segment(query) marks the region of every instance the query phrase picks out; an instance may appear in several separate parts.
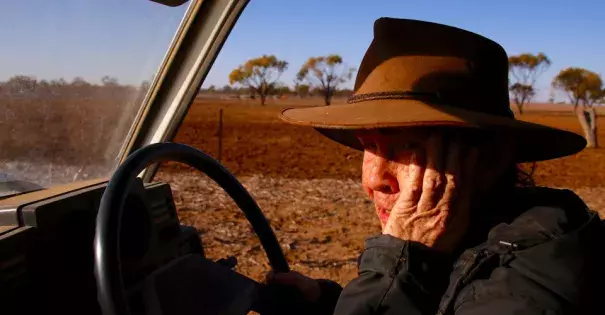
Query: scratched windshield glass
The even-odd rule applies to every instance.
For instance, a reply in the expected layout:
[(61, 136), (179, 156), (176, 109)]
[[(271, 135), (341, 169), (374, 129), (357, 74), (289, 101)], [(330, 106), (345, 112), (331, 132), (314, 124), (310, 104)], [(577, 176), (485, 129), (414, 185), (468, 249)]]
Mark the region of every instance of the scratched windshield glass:
[(116, 166), (120, 150), (142, 101), (186, 10), (188, 6), (170, 7), (149, 1), (132, 1), (106, 0), (84, 1), (77, 0), (55, 1), (30, 0), (6, 2), (0, 5), (0, 39), (5, 44), (0, 51), (0, 181), (0, 193), (5, 194), (30, 190), (43, 186), (109, 176)]

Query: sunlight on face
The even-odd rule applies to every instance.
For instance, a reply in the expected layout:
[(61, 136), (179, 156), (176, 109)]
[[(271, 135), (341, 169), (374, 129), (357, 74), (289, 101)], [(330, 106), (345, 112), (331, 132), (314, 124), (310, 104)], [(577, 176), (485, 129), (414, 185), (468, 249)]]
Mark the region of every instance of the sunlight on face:
[(405, 130), (395, 129), (391, 130), (387, 129), (358, 132), (358, 137), (364, 147), (364, 155), (362, 167), (362, 185), (369, 197), (374, 201), (377, 214), (383, 227), (386, 223), (392, 208), (398, 197), (401, 190), (409, 188), (403, 182), (401, 176), (404, 171), (410, 164), (413, 156), (418, 164), (424, 165), (426, 143), (430, 134), (427, 129), (414, 128)]
[[(390, 213), (402, 190), (415, 189), (422, 189), (422, 187), (407, 187), (415, 184), (404, 181), (405, 170), (414, 162), (424, 169), (426, 161), (426, 149), (429, 138), (432, 134), (440, 133), (444, 140), (443, 145), (447, 147), (448, 139), (456, 138), (463, 148), (473, 146), (479, 150), (479, 158), (475, 166), (480, 175), (473, 178), (473, 190), (482, 194), (489, 192), (514, 165), (514, 142), (504, 134), (488, 134), (483, 131), (479, 134), (471, 130), (472, 134), (464, 130), (413, 128), (406, 129), (383, 129), (360, 131), (357, 136), (364, 148), (364, 154), (362, 168), (362, 185), (370, 199), (374, 201), (376, 212), (383, 228), (389, 217)], [(447, 148), (441, 149), (446, 155)]]

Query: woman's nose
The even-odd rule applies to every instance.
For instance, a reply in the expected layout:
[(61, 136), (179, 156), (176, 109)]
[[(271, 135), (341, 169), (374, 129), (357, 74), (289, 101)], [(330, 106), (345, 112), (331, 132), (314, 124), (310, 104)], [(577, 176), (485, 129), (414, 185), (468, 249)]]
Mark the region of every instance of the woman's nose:
[(378, 191), (384, 193), (397, 193), (399, 189), (398, 188), (398, 184), (396, 176), (392, 172), (390, 168), (390, 161), (380, 156), (376, 156), (372, 161), (371, 165), (369, 165), (369, 173), (366, 179), (368, 188), (374, 191)]

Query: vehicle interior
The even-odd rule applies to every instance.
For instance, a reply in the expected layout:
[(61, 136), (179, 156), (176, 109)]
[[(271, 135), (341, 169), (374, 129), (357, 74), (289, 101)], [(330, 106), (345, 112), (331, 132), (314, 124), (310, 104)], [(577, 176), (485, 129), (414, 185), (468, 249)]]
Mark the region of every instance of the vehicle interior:
[[(271, 314), (285, 292), (277, 292), (255, 277), (239, 272), (236, 266), (246, 253), (235, 251), (219, 257), (209, 257), (204, 235), (199, 227), (183, 224), (178, 209), (174, 186), (159, 174), (161, 163), (184, 165), (181, 171), (202, 173), (231, 198), (257, 238), (271, 271), (288, 272), (293, 261), (285, 256), (284, 249), (301, 245), (295, 240), (283, 244), (258, 203), (235, 175), (222, 162), (220, 156), (178, 141), (177, 134), (220, 52), (249, 0), (141, 0), (132, 5), (112, 0), (111, 5), (118, 8), (114, 23), (103, 6), (85, 7), (87, 23), (97, 24), (113, 31), (98, 40), (71, 36), (73, 46), (91, 46), (99, 51), (86, 60), (66, 59), (57, 51), (32, 53), (32, 67), (79, 67), (93, 59), (110, 72), (131, 63), (140, 67), (129, 73), (140, 86), (122, 87), (114, 77), (104, 77), (95, 86), (75, 79), (69, 86), (59, 81), (45, 82), (48, 93), (30, 98), (20, 88), (0, 90), (10, 96), (4, 119), (18, 119), (29, 110), (25, 103), (47, 99), (41, 106), (53, 106), (54, 102), (64, 102), (69, 115), (41, 115), (2, 130), (8, 140), (2, 140), (3, 161), (12, 160), (1, 167), (0, 180), (0, 310), (3, 314), (188, 314)], [(51, 20), (54, 12), (73, 6), (72, 22), (81, 22), (81, 2), (72, 0), (57, 6), (39, 2), (47, 15), (31, 15), (31, 19)], [(104, 57), (121, 51), (108, 49), (109, 44), (124, 50), (133, 49), (161, 52), (151, 57), (145, 55), (129, 57), (114, 65), (108, 65)], [(32, 164), (58, 152), (64, 160), (44, 163), (44, 168), (30, 168)], [(344, 257), (325, 264), (354, 267), (356, 257)], [(65, 127), (59, 136), (44, 133), (49, 121)], [(93, 131), (87, 134), (69, 133), (72, 124), (80, 123)], [(72, 104), (104, 102), (97, 113)], [(147, 17), (134, 26), (124, 23), (135, 13)], [(55, 23), (56, 32), (70, 34), (70, 24)], [(352, 153), (343, 149), (330, 147), (336, 154), (347, 159)], [(102, 110), (115, 110), (118, 114), (107, 118), (98, 118)], [(90, 96), (62, 96), (54, 93), (61, 90)], [(309, 259), (304, 262), (312, 270), (324, 266)], [(310, 238), (309, 244), (325, 244), (331, 239)], [(36, 128), (39, 134), (31, 139), (21, 136)], [(29, 82), (26, 76), (13, 80), (25, 87)], [(72, 163), (70, 157), (84, 155), (84, 162)], [(35, 145), (44, 141), (54, 144), (39, 150)], [(27, 27), (28, 34), (40, 33), (40, 28)], [(368, 201), (360, 197), (354, 202), (367, 206)], [(148, 35), (137, 37), (139, 29), (146, 29)], [(342, 228), (331, 233), (349, 233)], [(103, 123), (100, 119), (112, 120), (112, 124)], [(296, 164), (296, 160), (289, 157), (288, 163)], [(289, 164), (284, 169), (295, 168)]]
[(9, 194), (0, 201), (0, 302), (4, 314), (22, 314), (52, 312), (67, 314), (198, 314), (202, 309), (204, 314), (244, 314), (251, 310), (270, 314), (271, 300), (280, 295), (265, 291), (263, 285), (232, 270), (236, 262), (232, 256), (216, 261), (205, 258), (203, 245), (196, 229), (180, 224), (169, 184), (151, 181), (158, 163), (164, 161), (181, 162), (199, 170), (214, 180), (233, 198), (257, 233), (273, 269), (277, 271), (288, 271), (288, 264), (273, 232), (259, 207), (235, 177), (213, 158), (194, 148), (170, 142), (217, 54), (248, 1), (235, 0), (201, 1), (160, 0), (156, 3), (169, 7), (179, 7), (182, 18), (163, 61), (136, 110), (134, 120), (119, 150), (119, 157), (114, 161), (121, 166), (108, 178), (76, 181), (46, 188), (24, 181), (6, 181)]

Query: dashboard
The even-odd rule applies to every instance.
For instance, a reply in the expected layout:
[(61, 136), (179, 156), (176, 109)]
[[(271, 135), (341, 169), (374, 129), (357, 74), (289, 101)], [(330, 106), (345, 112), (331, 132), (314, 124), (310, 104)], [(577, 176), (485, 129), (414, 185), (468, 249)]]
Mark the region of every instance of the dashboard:
[[(93, 270), (93, 245), (96, 217), (102, 195), (108, 183), (102, 180), (72, 184), (34, 192), (0, 200), (0, 308), (3, 314), (44, 313), (57, 309), (63, 314), (101, 314), (97, 304), (96, 285)], [(120, 253), (124, 286), (134, 301), (143, 292), (137, 289), (145, 278), (154, 271), (180, 257), (192, 254), (204, 255), (199, 236), (194, 228), (180, 225), (169, 184), (162, 183), (144, 184), (138, 179), (126, 200), (120, 234)]]

